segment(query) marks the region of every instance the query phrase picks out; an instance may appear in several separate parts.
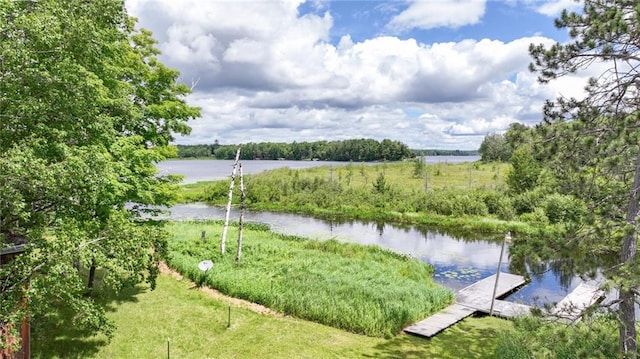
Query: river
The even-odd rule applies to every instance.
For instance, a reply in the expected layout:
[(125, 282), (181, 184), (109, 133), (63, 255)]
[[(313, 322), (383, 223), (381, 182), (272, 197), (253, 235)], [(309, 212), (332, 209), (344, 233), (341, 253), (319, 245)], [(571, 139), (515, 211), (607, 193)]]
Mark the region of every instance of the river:
[[(269, 224), (274, 231), (321, 240), (333, 238), (342, 241), (379, 246), (412, 256), (433, 265), (436, 269), (434, 279), (445, 286), (457, 290), (496, 272), (501, 249), (501, 238), (490, 237), (464, 238), (445, 233), (433, 228), (413, 226), (402, 226), (382, 223), (355, 221), (328, 221), (299, 215), (267, 212), (247, 212), (245, 216), (246, 220)], [(571, 291), (581, 282), (580, 278), (564, 275), (554, 270), (542, 270), (531, 276), (531, 282), (507, 299), (531, 305), (540, 305), (559, 301)], [(179, 173), (185, 175), (185, 183), (224, 178), (230, 176), (232, 161), (173, 160), (161, 164), (161, 170), (167, 173)], [(183, 204), (171, 207), (171, 218), (179, 220), (190, 219), (224, 219), (224, 209), (203, 204)], [(342, 165), (347, 164), (342, 162), (280, 161), (243, 161), (243, 169), (248, 169), (252, 173), (280, 167), (301, 168), (322, 165)], [(502, 272), (510, 272), (508, 251), (507, 247), (501, 267)], [(442, 156), (441, 161), (459, 162), (478, 159), (466, 157), (446, 158)], [(231, 218), (237, 220), (239, 214), (233, 211)]]

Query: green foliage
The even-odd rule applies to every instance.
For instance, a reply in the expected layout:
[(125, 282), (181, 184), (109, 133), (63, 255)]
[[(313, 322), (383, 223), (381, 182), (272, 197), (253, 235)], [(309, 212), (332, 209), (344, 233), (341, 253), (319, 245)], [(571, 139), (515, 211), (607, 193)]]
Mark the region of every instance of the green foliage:
[(504, 135), (492, 133), (485, 136), (480, 146), (479, 151), (481, 158), (482, 162), (488, 162), (497, 161), (506, 162), (510, 158), (512, 149), (507, 142)]
[(417, 157), (413, 160), (414, 164), (413, 172), (413, 176), (417, 178), (421, 178), (424, 176), (426, 165), (425, 160), (423, 156), (418, 156), (420, 157)]
[[(230, 256), (223, 257), (213, 244), (200, 242), (200, 230), (206, 230), (209, 234), (221, 230), (221, 224), (203, 223), (175, 223), (171, 227), (175, 237), (170, 243), (169, 263), (194, 281), (203, 283), (228, 295), (264, 305), (277, 311), (361, 334), (390, 337), (399, 333), (405, 326), (442, 308), (453, 300), (452, 292), (432, 282), (433, 268), (423, 262), (373, 246), (364, 246), (333, 241), (318, 241), (281, 235), (265, 231), (245, 230), (243, 244), (243, 261), (237, 264)], [(204, 259), (212, 259), (215, 267), (204, 275), (197, 267), (197, 263)]]
[[(156, 212), (153, 206), (170, 205), (176, 199), (177, 177), (158, 176), (155, 164), (175, 152), (168, 146), (175, 133), (188, 134), (187, 120), (199, 116), (199, 109), (188, 106), (184, 99), (191, 89), (177, 82), (179, 73), (158, 62), (155, 42), (147, 30), (134, 30), (135, 20), (128, 18), (122, 1), (42, 1), (1, 1), (0, 6), (0, 130), (0, 238), (2, 248), (16, 244), (18, 239), (27, 243), (25, 253), (17, 260), (3, 267), (0, 273), (0, 323), (14, 323), (27, 312), (33, 319), (72, 318), (68, 325), (91, 331), (111, 331), (102, 307), (92, 298), (100, 290), (121, 290), (146, 279), (154, 286), (158, 260), (165, 254), (167, 233), (146, 215)], [(95, 288), (87, 288), (87, 269), (97, 267), (103, 272)], [(23, 296), (30, 305), (16, 305)], [(31, 282), (28, 289), (22, 285), (28, 278)], [(66, 311), (75, 315), (60, 315)]]
[(525, 317), (515, 320), (514, 329), (503, 333), (499, 339), (499, 343), (495, 352), (496, 358), (517, 359), (551, 358), (560, 359), (587, 358), (617, 358), (619, 349), (616, 338), (616, 323), (614, 319), (606, 316), (596, 316), (571, 325), (559, 324), (533, 317)]
[[(616, 0), (587, 0), (580, 12), (563, 11), (555, 23), (558, 28), (568, 30), (571, 40), (549, 46), (532, 44), (529, 50), (533, 60), (530, 69), (539, 73), (539, 82), (546, 83), (562, 76), (587, 69), (598, 71), (588, 80), (583, 99), (559, 98), (546, 104), (544, 110), (545, 124), (538, 129), (543, 137), (538, 157), (546, 163), (557, 180), (558, 192), (572, 195), (584, 202), (589, 211), (589, 226), (575, 228), (574, 237), (580, 238), (581, 245), (574, 248), (576, 266), (590, 272), (606, 266), (613, 269), (604, 274), (618, 285), (620, 304), (619, 314), (621, 351), (623, 357), (637, 357), (637, 342), (635, 302), (640, 273), (636, 264), (638, 233), (638, 209), (640, 205), (640, 192), (636, 191), (640, 184), (640, 130), (640, 114), (638, 110), (638, 92), (637, 71), (640, 53), (636, 35), (640, 29), (640, 13), (636, 2)], [(596, 261), (589, 254), (595, 249), (604, 253)], [(609, 263), (611, 259), (618, 257), (618, 264)]]
[(373, 189), (374, 193), (382, 194), (387, 193), (391, 190), (391, 186), (387, 183), (385, 176), (383, 172), (380, 172), (377, 177), (374, 183), (373, 184)]
[[(403, 173), (411, 173), (413, 166), (412, 162), (388, 163), (385, 171), (381, 165), (360, 165), (358, 172), (350, 165), (335, 167), (318, 167), (301, 170), (279, 169), (245, 177), (249, 188), (247, 196), (249, 206), (254, 209), (287, 211), (325, 216), (334, 216), (436, 225), (459, 228), (502, 232), (522, 227), (522, 223), (506, 223), (516, 218), (514, 202), (505, 191), (499, 191), (505, 186), (500, 182), (494, 181), (495, 171), (503, 172), (507, 164), (447, 164), (425, 165), (427, 171), (434, 172), (434, 168), (442, 169), (440, 176), (430, 177), (429, 190), (425, 193), (423, 180)], [(227, 180), (192, 184), (184, 186), (184, 201), (204, 201), (220, 204), (226, 203), (228, 184)], [(368, 178), (378, 178), (382, 172), (384, 179), (384, 185), (390, 189), (382, 193), (372, 191), (372, 183), (368, 183)], [(469, 174), (474, 179), (469, 189)], [(213, 198), (212, 193), (217, 193), (219, 197)], [(332, 170), (334, 180), (330, 180)]]
[(506, 175), (506, 182), (510, 189), (515, 193), (520, 193), (531, 190), (536, 186), (539, 177), (542, 170), (542, 166), (533, 156), (532, 148), (528, 145), (523, 145), (514, 150), (509, 160), (510, 168)]
[(509, 124), (509, 127), (505, 133), (504, 136), (507, 143), (511, 149), (515, 150), (522, 146), (532, 145), (537, 139), (537, 135), (534, 128), (529, 127), (523, 124), (516, 122)]
[(258, 159), (267, 160), (276, 160), (280, 159), (293, 160), (306, 160), (317, 159), (327, 161), (355, 161), (359, 162), (388, 161), (395, 161), (415, 157), (406, 145), (398, 141), (393, 141), (386, 139), (380, 142), (372, 139), (350, 139), (352, 140), (283, 143), (264, 142), (260, 143), (250, 143), (239, 145), (183, 145), (178, 147), (180, 157), (201, 157), (214, 156), (219, 159), (234, 159), (237, 147), (242, 146), (241, 159), (248, 160)]
[(513, 205), (516, 212), (519, 215), (532, 212), (541, 205), (544, 199), (545, 194), (544, 190), (540, 188), (536, 188), (536, 189), (513, 195)]
[(582, 222), (582, 218), (586, 215), (587, 209), (583, 202), (571, 196), (553, 193), (545, 197), (543, 202), (541, 205), (551, 223), (559, 223), (564, 222), (578, 224)]

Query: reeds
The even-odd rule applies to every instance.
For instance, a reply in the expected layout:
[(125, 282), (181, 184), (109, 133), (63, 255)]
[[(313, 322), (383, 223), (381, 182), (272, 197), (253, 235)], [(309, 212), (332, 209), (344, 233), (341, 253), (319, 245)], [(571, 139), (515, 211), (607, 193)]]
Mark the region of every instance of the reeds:
[[(433, 268), (421, 261), (374, 246), (365, 246), (340, 242), (333, 240), (319, 241), (277, 234), (258, 227), (244, 231), (243, 256), (242, 262), (236, 262), (231, 254), (224, 256), (219, 253), (218, 237), (202, 242), (200, 236), (202, 229), (212, 234), (221, 232), (221, 224), (214, 222), (177, 222), (169, 226), (175, 237), (170, 242), (170, 265), (196, 282), (216, 289), (228, 295), (261, 304), (283, 313), (365, 335), (390, 337), (399, 333), (404, 327), (441, 309), (454, 300), (451, 291), (434, 283), (432, 279)], [(214, 261), (213, 269), (203, 274), (196, 265), (206, 258)], [(233, 243), (228, 244), (228, 253), (233, 253)], [(231, 227), (230, 239), (237, 228)]]

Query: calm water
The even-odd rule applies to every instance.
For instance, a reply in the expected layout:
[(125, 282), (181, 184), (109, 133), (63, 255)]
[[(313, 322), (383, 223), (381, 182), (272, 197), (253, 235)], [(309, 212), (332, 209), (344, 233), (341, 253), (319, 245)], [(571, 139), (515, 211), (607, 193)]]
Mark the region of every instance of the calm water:
[[(228, 178), (232, 172), (233, 160), (168, 160), (157, 164), (161, 174), (180, 174), (184, 176), (183, 183), (194, 183), (200, 181), (212, 180)], [(261, 172), (272, 169), (286, 167), (293, 169), (297, 169), (328, 165), (335, 166), (341, 166), (348, 165), (350, 162), (316, 161), (286, 161), (264, 160), (242, 160), (243, 173), (248, 174), (252, 174)], [(425, 156), (426, 163), (431, 163), (446, 162), (450, 163), (471, 162), (479, 160), (480, 156)], [(378, 164), (369, 162), (365, 164)]]
[[(369, 245), (377, 245), (418, 258), (435, 266), (435, 280), (442, 284), (455, 290), (460, 289), (480, 279), (490, 276), (496, 272), (501, 248), (501, 238), (488, 238), (470, 239), (457, 237), (431, 229), (412, 226), (402, 227), (395, 225), (356, 221), (331, 221), (291, 214), (249, 211), (245, 213), (245, 220), (269, 224), (273, 230), (285, 234), (298, 235), (321, 240), (332, 239)], [(553, 271), (545, 271), (532, 277), (531, 282), (507, 299), (533, 305), (558, 302), (582, 281), (576, 277), (563, 278)], [(187, 204), (171, 207), (171, 218), (177, 220), (224, 219), (224, 209), (203, 204)], [(505, 251), (501, 271), (509, 272), (508, 247)], [(231, 215), (232, 220), (237, 221), (239, 214), (234, 210)]]
[[(460, 289), (480, 279), (490, 276), (496, 272), (501, 249), (501, 238), (493, 237), (464, 238), (423, 227), (409, 226), (405, 227), (387, 224), (356, 221), (331, 221), (291, 214), (264, 212), (246, 212), (245, 220), (269, 224), (274, 231), (322, 240), (333, 238), (341, 241), (377, 245), (418, 258), (436, 267), (435, 280), (455, 290)], [(553, 270), (537, 270), (541, 273), (533, 273), (530, 283), (510, 297), (509, 300), (537, 305), (559, 301), (581, 282), (580, 278), (563, 275)], [(162, 162), (161, 169), (167, 173), (180, 173), (186, 175), (185, 182), (189, 182), (225, 178), (230, 176), (232, 161), (184, 160)], [(224, 209), (203, 204), (174, 205), (171, 209), (171, 218), (178, 220), (193, 219), (224, 219)], [(246, 173), (254, 173), (279, 167), (302, 168), (328, 164), (342, 165), (347, 164), (342, 162), (281, 161), (242, 161)], [(445, 158), (439, 155), (436, 159), (453, 163), (478, 159), (466, 157)], [(502, 271), (509, 272), (509, 258), (507, 247), (501, 266)], [(235, 212), (231, 215), (232, 220), (237, 220), (239, 214)]]

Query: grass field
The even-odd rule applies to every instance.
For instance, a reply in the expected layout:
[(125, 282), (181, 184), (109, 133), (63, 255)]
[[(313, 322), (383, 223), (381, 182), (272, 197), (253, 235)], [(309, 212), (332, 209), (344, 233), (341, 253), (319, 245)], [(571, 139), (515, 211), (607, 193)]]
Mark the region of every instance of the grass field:
[(45, 338), (34, 337), (32, 341), (32, 358), (167, 358), (167, 338), (170, 342), (170, 358), (442, 358), (492, 358), (499, 331), (511, 328), (510, 322), (494, 318), (469, 318), (431, 339), (423, 339), (402, 334), (389, 339), (369, 337), (290, 317), (261, 314), (234, 304), (231, 305), (231, 326), (227, 328), (230, 303), (224, 300), (212, 298), (209, 294), (195, 288), (194, 282), (178, 280), (168, 275), (160, 275), (157, 290), (151, 291), (144, 285), (126, 291), (116, 298), (105, 299), (108, 309), (108, 315), (118, 328), (110, 342), (105, 336), (84, 337), (67, 327), (52, 328), (51, 335)]
[[(389, 185), (409, 192), (413, 191), (422, 192), (426, 190), (459, 190), (504, 188), (505, 174), (509, 165), (505, 163), (491, 163), (473, 162), (426, 164), (422, 170), (417, 171), (414, 163), (410, 161), (383, 163), (375, 165), (369, 165), (354, 163), (343, 166), (321, 166), (295, 170), (285, 168), (277, 169), (250, 176), (247, 178), (277, 178), (281, 179), (296, 176), (299, 180), (320, 178), (335, 181), (344, 187), (359, 188), (364, 187), (371, 188), (378, 175), (382, 172)], [(211, 190), (211, 184), (215, 182), (227, 183), (222, 189), (228, 189), (228, 181), (208, 181), (183, 185), (183, 201), (206, 200), (203, 196), (212, 194), (203, 189)], [(225, 200), (226, 191), (220, 199)], [(217, 194), (217, 187), (213, 192)]]

